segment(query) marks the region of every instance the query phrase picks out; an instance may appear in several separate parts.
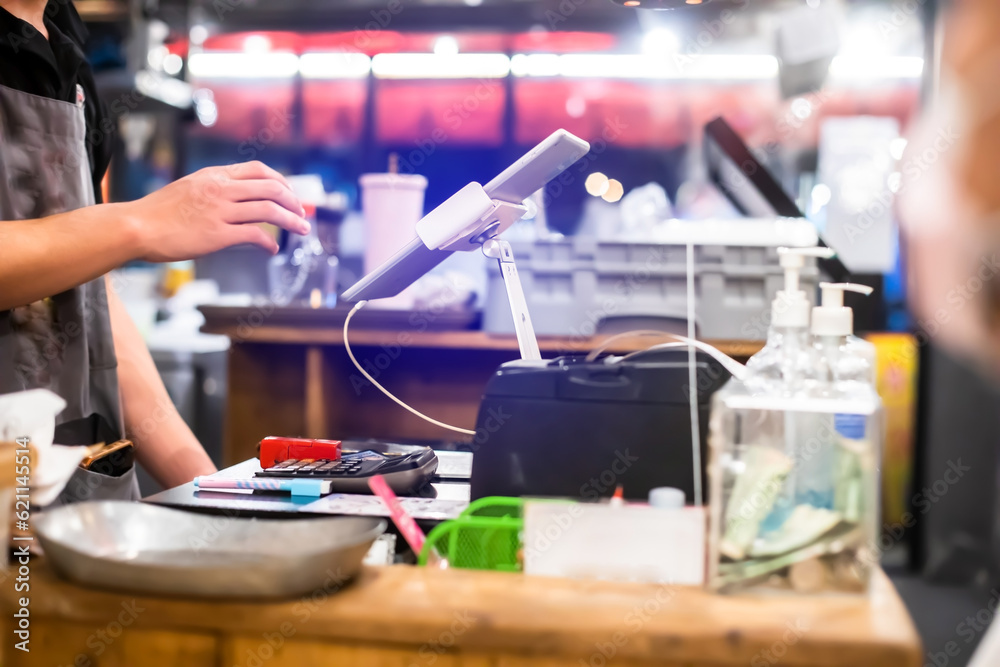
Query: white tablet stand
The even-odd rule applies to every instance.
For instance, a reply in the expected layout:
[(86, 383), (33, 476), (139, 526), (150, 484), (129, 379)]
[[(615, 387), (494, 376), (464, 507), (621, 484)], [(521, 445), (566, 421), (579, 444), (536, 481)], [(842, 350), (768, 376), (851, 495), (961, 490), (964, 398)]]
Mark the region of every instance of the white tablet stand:
[(522, 359), (529, 360), (541, 360), (541, 355), (510, 244), (496, 237), (524, 215), (527, 209), (524, 205), (491, 199), (479, 183), (470, 183), (418, 222), (416, 228), (418, 236), (428, 248), (449, 251), (468, 251), (479, 247), (486, 257), (497, 260), (507, 294)]
[(497, 260), (504, 283), (522, 359), (529, 360), (540, 360), (541, 356), (536, 336), (534, 331), (523, 290), (515, 264), (511, 246), (507, 241), (491, 238), (482, 243), (482, 251), (486, 256)]

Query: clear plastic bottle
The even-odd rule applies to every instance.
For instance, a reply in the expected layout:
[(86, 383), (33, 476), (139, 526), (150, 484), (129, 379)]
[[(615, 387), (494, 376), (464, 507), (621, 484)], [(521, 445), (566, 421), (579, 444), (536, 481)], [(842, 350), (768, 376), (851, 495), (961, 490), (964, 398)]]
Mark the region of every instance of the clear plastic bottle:
[(296, 194), (302, 202), (306, 218), (311, 226), (309, 233), (303, 236), (290, 235), (287, 248), (269, 260), (268, 273), (271, 300), (280, 306), (292, 304), (309, 306), (313, 308), (334, 307), (337, 302), (337, 285), (339, 262), (337, 257), (327, 252), (320, 238), (316, 212), (316, 206), (322, 204), (326, 197), (320, 177), (313, 175), (287, 177)]
[(802, 389), (802, 383), (808, 371), (808, 365), (811, 361), (809, 329), (809, 318), (812, 305), (807, 293), (800, 289), (800, 273), (807, 257), (828, 258), (835, 254), (829, 249), (817, 247), (797, 248), (778, 248), (779, 261), (785, 273), (785, 283), (784, 290), (779, 291), (772, 303), (770, 324), (765, 345), (747, 364), (747, 384), (751, 391), (774, 392), (784, 395), (793, 395)]
[[(748, 361), (746, 385), (748, 391), (753, 394), (781, 397), (793, 397), (803, 392), (805, 380), (811, 372), (809, 365), (812, 361), (809, 328), (811, 302), (807, 293), (800, 288), (800, 275), (807, 257), (832, 257), (834, 253), (830, 249), (817, 247), (795, 248), (780, 247), (778, 251), (779, 261), (785, 273), (785, 289), (778, 292), (772, 304), (771, 320), (765, 347)], [(801, 416), (791, 412), (774, 412), (768, 418), (781, 421), (770, 426), (771, 431), (782, 435), (786, 455), (794, 458), (800, 441)], [(775, 501), (773, 509), (763, 523), (762, 529), (766, 532), (780, 527), (795, 506), (795, 479), (789, 479)]]
[[(869, 343), (853, 336), (853, 311), (843, 305), (844, 291), (852, 291), (867, 295), (873, 291), (870, 287), (845, 283), (821, 283), (821, 305), (813, 309), (811, 330), (813, 338), (809, 376), (805, 379), (806, 395), (812, 398), (855, 401), (877, 400), (874, 384), (874, 352)], [(836, 478), (823, 473), (843, 463), (842, 448), (839, 444), (844, 437), (854, 438), (858, 430), (850, 425), (857, 422), (842, 414), (816, 415), (812, 423), (806, 425), (811, 445), (803, 450), (800, 468), (801, 477), (796, 488), (795, 502), (832, 510), (836, 509)]]
[(814, 391), (822, 391), (823, 387), (845, 382), (857, 382), (874, 389), (873, 372), (875, 351), (873, 345), (853, 335), (853, 311), (843, 304), (844, 291), (851, 291), (868, 296), (873, 292), (871, 287), (848, 283), (820, 283), (821, 295), (820, 305), (812, 309), (812, 344), (810, 368), (812, 372), (808, 379), (818, 384), (812, 387)]
[(309, 233), (301, 237), (290, 237), (288, 250), (270, 258), (268, 266), (271, 299), (278, 305), (282, 306), (294, 303), (315, 308), (336, 306), (339, 262), (337, 257), (326, 253), (318, 237), (314, 214), (315, 206), (305, 204), (307, 218), (312, 226)]

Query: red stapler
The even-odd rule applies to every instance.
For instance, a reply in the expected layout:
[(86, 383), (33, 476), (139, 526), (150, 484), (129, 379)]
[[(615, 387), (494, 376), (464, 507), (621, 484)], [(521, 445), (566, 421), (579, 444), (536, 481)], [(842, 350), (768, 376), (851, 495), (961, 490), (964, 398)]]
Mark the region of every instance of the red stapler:
[(301, 460), (306, 459), (314, 460), (319, 459), (337, 460), (341, 458), (341, 441), (331, 440), (269, 436), (261, 440), (258, 447), (258, 457), (262, 468), (267, 469), (278, 463), (291, 459)]

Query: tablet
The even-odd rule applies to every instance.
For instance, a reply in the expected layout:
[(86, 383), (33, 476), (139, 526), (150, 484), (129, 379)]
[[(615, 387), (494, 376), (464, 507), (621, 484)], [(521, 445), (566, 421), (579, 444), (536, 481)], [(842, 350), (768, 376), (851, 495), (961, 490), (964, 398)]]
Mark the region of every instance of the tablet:
[(585, 155), (591, 149), (587, 142), (560, 128), (483, 187), (486, 193), (493, 199), (515, 204), (520, 204)]
[[(489, 198), (513, 204), (520, 204), (585, 155), (590, 149), (589, 143), (560, 128), (483, 187)], [(342, 299), (349, 302), (393, 297), (446, 259), (452, 252), (429, 248), (416, 236), (392, 257), (343, 293)]]

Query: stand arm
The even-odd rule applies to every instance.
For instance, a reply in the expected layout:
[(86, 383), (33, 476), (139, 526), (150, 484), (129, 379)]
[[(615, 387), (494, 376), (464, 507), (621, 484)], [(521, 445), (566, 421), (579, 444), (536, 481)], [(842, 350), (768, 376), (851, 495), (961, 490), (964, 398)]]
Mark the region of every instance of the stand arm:
[(537, 340), (529, 314), (525, 297), (515, 264), (511, 247), (508, 242), (494, 238), (489, 238), (482, 243), (482, 250), (485, 256), (497, 260), (503, 279), (514, 323), (514, 327), (520, 349), (522, 359), (529, 360), (542, 360)]

